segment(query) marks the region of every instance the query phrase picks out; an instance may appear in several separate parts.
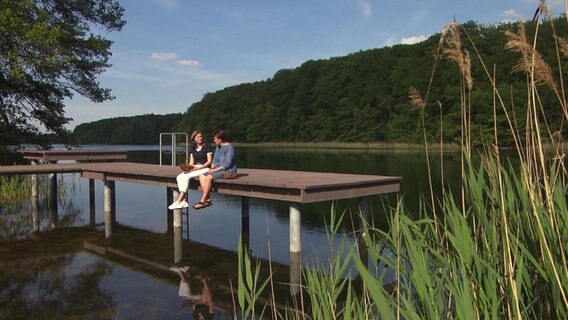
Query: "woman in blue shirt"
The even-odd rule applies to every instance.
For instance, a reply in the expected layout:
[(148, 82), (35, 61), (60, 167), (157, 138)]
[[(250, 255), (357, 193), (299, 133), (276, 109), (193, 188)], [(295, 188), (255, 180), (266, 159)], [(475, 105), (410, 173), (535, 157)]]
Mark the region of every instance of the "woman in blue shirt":
[(236, 174), (237, 170), (234, 147), (227, 140), (224, 130), (216, 130), (213, 134), (213, 140), (217, 147), (214, 154), (212, 163), (209, 172), (200, 176), (199, 177), (200, 185), (203, 192), (200, 201), (193, 205), (193, 209), (201, 209), (213, 204), (209, 196), (214, 180), (221, 178), (223, 178), (224, 174)]

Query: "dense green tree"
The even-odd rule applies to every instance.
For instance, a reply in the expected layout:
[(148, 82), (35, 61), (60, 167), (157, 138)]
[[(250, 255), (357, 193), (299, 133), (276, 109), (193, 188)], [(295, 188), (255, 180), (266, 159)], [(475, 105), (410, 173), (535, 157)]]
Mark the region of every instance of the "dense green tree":
[(157, 115), (151, 114), (128, 117), (120, 117), (108, 119), (104, 119), (93, 122), (85, 123), (78, 125), (74, 130), (71, 136), (74, 143), (81, 144), (159, 144), (159, 137), (161, 133), (175, 132), (174, 129), (182, 115), (178, 113), (177, 114)]
[(77, 93), (95, 102), (101, 102), (113, 98), (109, 89), (101, 87), (95, 78), (109, 66), (109, 62), (111, 41), (95, 33), (93, 29), (101, 28), (106, 31), (119, 31), (124, 26), (123, 11), (117, 0), (0, 0), (0, 146), (24, 142), (42, 142), (36, 139), (42, 133), (61, 135), (66, 133), (65, 125), (70, 119), (64, 116), (64, 99), (72, 97)]

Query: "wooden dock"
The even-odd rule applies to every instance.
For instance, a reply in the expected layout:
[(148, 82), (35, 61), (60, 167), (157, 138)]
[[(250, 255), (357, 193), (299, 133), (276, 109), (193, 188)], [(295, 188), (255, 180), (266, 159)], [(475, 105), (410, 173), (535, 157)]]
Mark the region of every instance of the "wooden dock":
[[(293, 202), (299, 204), (351, 198), (356, 198), (388, 193), (399, 192), (401, 177), (314, 172), (281, 170), (239, 168), (237, 179), (221, 179), (216, 181), (213, 192), (238, 196)], [(92, 179), (104, 181), (116, 181), (157, 185), (176, 188), (176, 177), (180, 172), (178, 167), (126, 162), (105, 162), (103, 163), (69, 163), (36, 165), (0, 166), (0, 175), (60, 173), (80, 172), (82, 177)], [(192, 189), (198, 189), (197, 181), (192, 181)]]

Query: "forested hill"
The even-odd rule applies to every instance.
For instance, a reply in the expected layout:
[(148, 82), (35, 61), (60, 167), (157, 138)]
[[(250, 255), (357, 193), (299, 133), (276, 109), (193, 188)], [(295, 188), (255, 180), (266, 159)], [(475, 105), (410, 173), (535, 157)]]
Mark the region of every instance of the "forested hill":
[[(397, 141), (416, 142), (422, 140), (420, 112), (409, 103), (409, 89), (412, 85), (425, 95), (434, 65), (434, 56), (441, 34), (436, 34), (425, 41), (412, 45), (399, 45), (363, 51), (326, 60), (308, 61), (297, 68), (278, 71), (272, 78), (262, 81), (237, 85), (205, 95), (203, 99), (189, 107), (177, 129), (198, 128), (208, 133), (217, 128), (225, 128), (232, 140), (244, 142), (277, 141)], [(524, 123), (526, 92), (526, 75), (511, 71), (522, 55), (504, 49), (507, 38), (503, 31), (516, 28), (515, 24), (486, 25), (481, 26), (473, 22), (467, 22), (461, 26), (468, 32), (490, 73), (495, 72), (501, 95), (509, 106), (513, 105), (519, 109), (513, 114), (520, 123)], [(440, 121), (442, 117), (444, 141), (458, 140), (460, 136), (460, 75), (455, 62), (442, 58), (436, 66), (425, 114), (425, 126), (432, 141), (439, 141)], [(491, 132), (493, 121), (493, 93), (487, 76), (467, 36), (462, 31), (462, 45), (471, 54), (473, 82), (471, 94), (472, 132), (476, 142), (481, 141), (483, 134)], [(556, 52), (549, 21), (540, 26), (537, 48), (557, 74)], [(556, 117), (548, 108), (557, 104), (555, 98), (545, 87), (540, 94), (544, 108), (550, 113), (549, 122), (553, 129), (561, 124), (553, 122), (564, 117)], [(557, 35), (566, 37), (566, 22), (562, 20), (555, 23)], [(528, 43), (532, 43), (534, 23), (526, 25)], [(498, 112), (501, 130), (508, 131), (502, 112)]]
[(159, 134), (163, 132), (171, 132), (182, 117), (181, 113), (176, 114), (160, 115), (149, 114), (129, 117), (120, 117), (100, 120), (93, 122), (80, 124), (74, 130), (72, 135), (74, 143), (83, 144), (92, 144), (96, 143), (111, 144), (159, 144)]
[[(425, 41), (412, 45), (399, 45), (357, 52), (347, 56), (307, 62), (296, 68), (280, 70), (271, 78), (261, 81), (236, 85), (205, 95), (202, 100), (191, 105), (183, 116), (175, 115), (159, 116), (151, 115), (103, 120), (78, 126), (74, 133), (77, 143), (156, 143), (159, 133), (172, 130), (189, 132), (197, 128), (207, 133), (219, 128), (226, 129), (231, 140), (239, 142), (298, 141), (423, 142), (421, 111), (410, 104), (409, 87), (415, 87), (425, 96), (431, 78), (431, 85), (424, 114), (424, 126), (431, 141), (439, 141), (441, 131), (445, 142), (460, 141), (460, 95), (463, 85), (456, 63), (445, 57), (439, 59), (433, 73), (440, 34), (435, 34)], [(504, 48), (508, 39), (504, 31), (518, 29), (517, 24), (484, 25), (468, 22), (461, 26), (462, 47), (470, 53), (473, 87), (467, 95), (471, 108), (471, 131), (474, 143), (485, 141), (493, 134), (494, 94), (482, 61), (490, 74), (495, 74), (499, 92), (507, 107), (512, 119), (516, 119), (521, 135), (526, 113), (526, 75), (512, 71), (522, 55)], [(537, 49), (552, 68), (553, 75), (558, 79), (558, 64), (551, 23), (547, 21), (539, 26)], [(539, 97), (549, 125), (553, 131), (561, 128), (561, 111), (556, 97), (547, 86), (539, 86)], [(504, 113), (499, 108), (496, 114), (501, 143), (507, 142), (509, 129)], [(567, 32), (565, 17), (559, 17), (554, 23), (557, 35), (566, 38)], [(532, 45), (536, 24), (526, 23), (527, 42)], [(564, 55), (562, 70), (568, 70)]]

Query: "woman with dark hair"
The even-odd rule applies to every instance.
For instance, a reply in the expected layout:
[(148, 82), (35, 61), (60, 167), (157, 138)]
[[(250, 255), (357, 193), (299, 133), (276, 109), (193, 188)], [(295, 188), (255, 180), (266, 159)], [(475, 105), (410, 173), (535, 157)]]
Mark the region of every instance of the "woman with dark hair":
[(213, 134), (213, 140), (216, 145), (216, 149), (213, 158), (211, 167), (207, 173), (199, 176), (199, 180), (202, 191), (202, 196), (199, 202), (195, 203), (193, 206), (194, 209), (201, 209), (212, 205), (212, 202), (209, 196), (214, 181), (227, 175), (236, 175), (237, 169), (234, 147), (228, 141), (224, 130), (216, 130)]
[(179, 165), (182, 171), (176, 178), (178, 186), (179, 194), (178, 198), (168, 207), (170, 210), (190, 207), (186, 200), (186, 196), (189, 186), (190, 180), (209, 171), (209, 167), (212, 161), (212, 151), (209, 143), (204, 143), (204, 139), (202, 133), (196, 129), (191, 135), (191, 146), (189, 151), (188, 164)]

